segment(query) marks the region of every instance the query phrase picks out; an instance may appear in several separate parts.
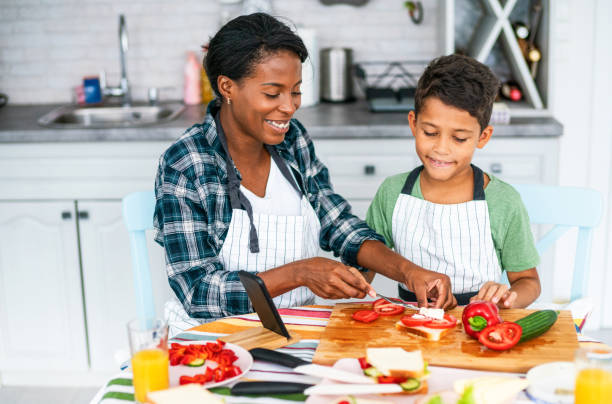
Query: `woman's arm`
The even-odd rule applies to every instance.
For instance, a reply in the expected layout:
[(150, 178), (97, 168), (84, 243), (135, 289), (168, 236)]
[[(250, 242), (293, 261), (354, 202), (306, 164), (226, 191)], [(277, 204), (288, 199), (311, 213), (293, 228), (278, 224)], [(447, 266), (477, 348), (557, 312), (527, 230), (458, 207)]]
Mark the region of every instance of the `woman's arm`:
[(173, 168), (162, 160), (156, 179), (156, 204), (154, 218), (154, 225), (157, 230), (156, 241), (164, 247), (166, 260), (166, 270), (170, 285), (190, 316), (200, 318), (215, 318), (237, 314), (252, 312), (252, 306), (236, 272), (227, 271), (218, 257), (221, 247), (216, 241), (219, 237), (212, 232), (211, 220), (203, 203), (200, 199), (199, 192), (207, 193), (181, 172)]

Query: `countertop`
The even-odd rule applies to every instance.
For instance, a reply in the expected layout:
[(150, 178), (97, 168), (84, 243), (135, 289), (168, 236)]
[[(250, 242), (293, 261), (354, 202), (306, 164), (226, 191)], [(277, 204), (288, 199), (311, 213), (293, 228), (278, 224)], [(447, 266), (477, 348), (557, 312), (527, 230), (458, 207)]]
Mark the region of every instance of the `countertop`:
[[(171, 141), (180, 137), (185, 130), (195, 123), (201, 122), (205, 114), (205, 106), (190, 106), (176, 119), (170, 122), (148, 126), (129, 128), (95, 129), (58, 129), (41, 127), (37, 122), (38, 118), (60, 105), (46, 104), (42, 105), (10, 105), (0, 108), (0, 143), (68, 142), (157, 141)], [(369, 138), (401, 138), (411, 136), (405, 113), (371, 113), (364, 100), (352, 103), (342, 104), (320, 104), (299, 109), (294, 117), (300, 120), (313, 138), (342, 139)], [(549, 117), (530, 117), (528, 118), (513, 118), (509, 125), (495, 125), (494, 136), (505, 137), (554, 137), (562, 135), (563, 127), (556, 119)]]

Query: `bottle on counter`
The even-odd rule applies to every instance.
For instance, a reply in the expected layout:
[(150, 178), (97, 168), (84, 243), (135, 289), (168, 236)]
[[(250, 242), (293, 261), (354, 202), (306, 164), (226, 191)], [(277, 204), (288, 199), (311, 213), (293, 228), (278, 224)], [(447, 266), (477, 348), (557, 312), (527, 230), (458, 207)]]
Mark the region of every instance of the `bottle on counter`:
[(201, 84), (201, 77), (202, 67), (198, 61), (195, 52), (191, 51), (187, 53), (187, 59), (184, 70), (184, 104), (189, 105), (196, 105), (202, 103)]

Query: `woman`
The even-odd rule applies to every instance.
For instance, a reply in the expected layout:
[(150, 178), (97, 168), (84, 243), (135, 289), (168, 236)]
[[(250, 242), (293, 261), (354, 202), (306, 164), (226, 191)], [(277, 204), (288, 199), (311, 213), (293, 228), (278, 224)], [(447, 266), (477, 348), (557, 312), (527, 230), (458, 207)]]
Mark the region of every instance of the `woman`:
[[(161, 156), (156, 181), (156, 205), (155, 214), (156, 240), (165, 247), (169, 282), (179, 301), (166, 306), (168, 317), (179, 328), (186, 328), (210, 319), (253, 311), (247, 296), (238, 278), (237, 270), (255, 271), (264, 281), (277, 306), (288, 307), (314, 303), (314, 294), (329, 299), (363, 297), (374, 292), (362, 273), (353, 266), (359, 265), (404, 283), (418, 295), (421, 306), (427, 304), (426, 295), (435, 299), (437, 308), (455, 305), (447, 277), (416, 266), (390, 250), (381, 242), (382, 238), (351, 213), (349, 204), (332, 190), (326, 167), (317, 159), (312, 142), (303, 126), (292, 117), (300, 105), (301, 66), (307, 57), (307, 51), (301, 39), (284, 24), (267, 14), (258, 13), (236, 18), (228, 23), (211, 39), (204, 65), (217, 99), (209, 104), (204, 122), (193, 126)], [(319, 246), (340, 256), (346, 265), (333, 260), (317, 257)]]

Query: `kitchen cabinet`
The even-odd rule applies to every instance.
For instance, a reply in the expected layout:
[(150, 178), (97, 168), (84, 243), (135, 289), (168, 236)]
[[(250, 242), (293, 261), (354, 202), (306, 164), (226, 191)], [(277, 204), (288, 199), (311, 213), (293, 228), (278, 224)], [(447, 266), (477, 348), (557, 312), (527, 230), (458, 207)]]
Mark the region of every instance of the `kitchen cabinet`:
[[(121, 217), (121, 198), (131, 192), (152, 189), (159, 157), (171, 141), (122, 142), (0, 143), (0, 317), (0, 376), (5, 382), (32, 383), (25, 371), (53, 370), (52, 378), (60, 385), (64, 373), (66, 383), (73, 383), (75, 371), (86, 385), (85, 375), (110, 375), (118, 370), (117, 359), (124, 358), (128, 351), (126, 321), (136, 316), (128, 236)], [(316, 138), (314, 142), (319, 157), (328, 166), (332, 182), (337, 192), (347, 198), (357, 215), (363, 218), (378, 187), (385, 177), (412, 169), (418, 163), (412, 138), (354, 139), (332, 139)], [(476, 152), (476, 164), (509, 182), (533, 182), (554, 184), (556, 180), (558, 137), (517, 138), (495, 137), (485, 148)], [(161, 314), (163, 303), (170, 294), (165, 273), (163, 251), (148, 234), (149, 252), (157, 311)], [(374, 285), (381, 293), (394, 295), (397, 290), (393, 281), (377, 276)]]
[(41, 202), (25, 201), (7, 202), (1, 201), (0, 206), (0, 358), (1, 370), (25, 371), (34, 370), (48, 371), (69, 370), (83, 371), (88, 369), (85, 321), (84, 317), (79, 260), (77, 252), (77, 232), (74, 201), (53, 202), (47, 201)]

